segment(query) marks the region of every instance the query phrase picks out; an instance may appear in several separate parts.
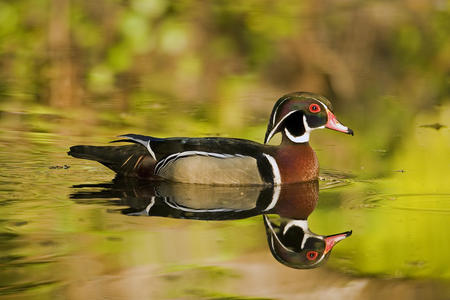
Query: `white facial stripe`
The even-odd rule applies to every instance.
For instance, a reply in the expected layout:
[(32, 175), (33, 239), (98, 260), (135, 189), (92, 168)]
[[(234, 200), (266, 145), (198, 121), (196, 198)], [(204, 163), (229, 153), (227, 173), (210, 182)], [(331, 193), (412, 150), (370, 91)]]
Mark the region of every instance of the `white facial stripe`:
[(330, 110), (328, 108), (322, 101), (315, 99), (315, 100), (319, 102), (324, 106), (326, 110)]
[(306, 115), (303, 115), (303, 123), (305, 130), (305, 132), (309, 133), (310, 132), (314, 129), (312, 129), (310, 128), (308, 122), (307, 124), (307, 120)]
[(282, 100), (277, 106), (273, 114), (271, 122), (272, 123), (272, 127), (274, 126), (275, 122), (275, 118), (277, 114), (278, 109), (285, 101), (289, 99), (290, 98), (285, 98), (287, 99)]
[[(274, 185), (280, 185), (281, 183), (281, 178), (280, 171), (277, 164), (276, 160), (271, 156), (265, 153), (262, 154), (266, 157), (272, 168), (273, 176), (274, 177), (273, 179)], [(279, 195), (279, 190), (278, 192), (277, 199)]]
[(314, 235), (313, 235), (309, 232), (305, 232), (301, 245), (301, 249), (304, 249), (305, 244), (308, 238), (313, 237), (318, 237)]
[(282, 122), (289, 116), (293, 113), (298, 112), (296, 111), (291, 111), (282, 118), (271, 131), (269, 134), (269, 135), (266, 141), (264, 142), (266, 143), (270, 140)]
[(269, 217), (268, 219), (267, 215), (263, 215), (265, 222), (269, 228), (269, 229), (271, 232), (271, 238), (272, 236), (271, 243), (271, 248), (275, 248), (274, 245), (274, 239), (276, 239), (278, 243), (284, 250), (292, 252), (292, 250), (288, 249), (279, 239), (271, 223)]
[(309, 124), (307, 123), (307, 119), (305, 115), (303, 115), (303, 121), (304, 127), (306, 132), (311, 132), (312, 130), (321, 129), (325, 128), (325, 125), (321, 125), (323, 126), (313, 128), (309, 127)]

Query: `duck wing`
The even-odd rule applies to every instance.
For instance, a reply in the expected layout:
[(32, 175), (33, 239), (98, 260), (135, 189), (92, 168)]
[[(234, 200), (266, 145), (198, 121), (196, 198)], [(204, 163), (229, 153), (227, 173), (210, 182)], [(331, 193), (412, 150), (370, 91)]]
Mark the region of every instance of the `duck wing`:
[(271, 147), (244, 139), (215, 137), (197, 138), (178, 137), (172, 138), (159, 138), (148, 136), (132, 134), (122, 135), (118, 142), (131, 142), (139, 144), (145, 147), (150, 155), (156, 162), (154, 170), (154, 174), (173, 181), (192, 183), (215, 184), (256, 184), (273, 183), (273, 171), (265, 151)]

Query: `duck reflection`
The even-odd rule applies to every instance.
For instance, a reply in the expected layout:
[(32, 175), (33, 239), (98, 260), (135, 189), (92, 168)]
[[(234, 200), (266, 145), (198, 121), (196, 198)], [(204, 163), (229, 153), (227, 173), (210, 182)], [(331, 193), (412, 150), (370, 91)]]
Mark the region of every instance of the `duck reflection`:
[(275, 258), (283, 264), (293, 268), (305, 269), (308, 268), (315, 268), (323, 264), (329, 256), (334, 245), (341, 240), (351, 235), (351, 231), (328, 236), (324, 236), (313, 233), (309, 230), (307, 220), (288, 219), (280, 217), (277, 221), (271, 220), (267, 215), (263, 215), (264, 223), (266, 230), (270, 250)]
[[(293, 268), (314, 268), (323, 264), (329, 256), (334, 245), (339, 241), (349, 236), (351, 231), (334, 235), (326, 236), (315, 234), (309, 230), (307, 219), (316, 207), (319, 189), (317, 181), (279, 186), (215, 186), (148, 181), (144, 181), (128, 178), (116, 178), (111, 184), (81, 185), (73, 186), (78, 190), (70, 196), (76, 200), (99, 198), (121, 198), (121, 204), (129, 207), (122, 210), (123, 214), (134, 216), (140, 215), (205, 220), (233, 220), (262, 215), (269, 246), (272, 254), (280, 263)], [(90, 187), (103, 188), (99, 191), (88, 191), (81, 189)]]

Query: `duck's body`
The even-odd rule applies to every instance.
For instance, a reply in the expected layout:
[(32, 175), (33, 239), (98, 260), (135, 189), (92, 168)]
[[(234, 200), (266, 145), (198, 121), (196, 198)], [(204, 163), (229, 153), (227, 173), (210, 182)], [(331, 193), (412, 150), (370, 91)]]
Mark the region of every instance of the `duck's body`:
[[(309, 143), (309, 134), (313, 129), (326, 127), (353, 134), (351, 130), (339, 124), (329, 108), (330, 104), (325, 98), (309, 93), (293, 93), (283, 97), (274, 105), (264, 144), (242, 139), (213, 137), (201, 138), (158, 138), (133, 134), (123, 135), (121, 141), (137, 143), (138, 145), (100, 147), (92, 146), (77, 146), (71, 147), (69, 154), (75, 157), (96, 160), (108, 167), (120, 175), (141, 177), (151, 179), (162, 179), (176, 182), (223, 185), (252, 185), (271, 184), (275, 185), (309, 181), (318, 178), (319, 166), (317, 158)], [(281, 132), (283, 139), (279, 146), (266, 145), (276, 132)]]

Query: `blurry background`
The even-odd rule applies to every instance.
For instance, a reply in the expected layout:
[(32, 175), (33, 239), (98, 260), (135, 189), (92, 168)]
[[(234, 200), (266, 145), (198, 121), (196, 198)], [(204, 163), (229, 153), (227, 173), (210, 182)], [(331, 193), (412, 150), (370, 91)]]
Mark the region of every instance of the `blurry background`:
[(449, 101), (450, 51), (450, 15), (448, 1), (439, 0), (379, 1), (271, 1), (250, 0), (240, 3), (233, 1), (100, 0), (96, 1), (47, 0), (31, 1), (0, 1), (0, 109), (7, 112), (28, 112), (53, 115), (76, 120), (77, 126), (59, 126), (53, 128), (31, 121), (32, 130), (55, 131), (79, 135), (92, 135), (95, 127), (116, 126), (118, 135), (124, 126), (138, 127), (144, 133), (207, 135), (229, 135), (249, 137), (262, 141), (264, 127), (273, 103), (283, 94), (294, 91), (311, 91), (325, 95), (332, 100), (338, 119), (365, 136), (376, 137), (365, 141), (366, 149), (396, 150), (400, 138), (408, 134), (418, 112), (437, 116), (438, 107)]
[[(155, 293), (185, 295), (184, 287), (196, 282), (205, 286), (211, 276), (237, 278), (234, 272), (248, 274), (256, 295), (262, 285), (250, 279), (265, 275), (263, 260), (282, 280), (272, 286), (272, 296), (280, 295), (284, 281), (301, 276), (315, 278), (309, 289), (324, 276), (328, 276), (343, 298), (362, 287), (380, 299), (382, 286), (396, 299), (443, 295), (433, 286), (422, 289), (422, 284), (400, 282), (366, 281), (352, 276), (449, 281), (450, 238), (442, 230), (449, 228), (449, 191), (448, 178), (450, 143), (450, 3), (444, 0), (377, 1), (333, 0), (326, 1), (268, 0), (226, 1), (170, 0), (0, 0), (0, 216), (1, 267), (0, 295), (42, 295), (92, 298), (97, 283), (111, 285), (106, 294), (118, 289), (130, 299), (145, 290), (133, 288), (137, 281), (147, 286), (149, 272), (162, 282)], [(230, 136), (262, 141), (273, 104), (281, 95), (295, 91), (312, 91), (331, 99), (337, 118), (356, 132), (354, 137), (328, 131), (314, 132), (311, 142), (318, 154), (323, 174), (331, 170), (348, 179), (348, 173), (357, 179), (347, 181), (349, 186), (322, 190), (317, 210), (310, 218), (312, 230), (323, 235), (353, 229), (355, 235), (337, 246), (328, 264), (339, 273), (300, 273), (277, 265), (268, 252), (260, 219), (210, 225), (177, 221), (133, 218), (110, 213), (109, 201), (99, 201), (88, 207), (68, 199), (72, 184), (108, 181), (114, 176), (100, 165), (68, 158), (65, 153), (70, 145), (78, 143), (103, 144), (118, 135), (131, 132), (159, 136)], [(242, 270), (231, 262), (232, 273), (219, 268), (221, 261), (237, 257), (238, 265), (254, 252), (264, 253), (264, 259), (256, 259), (253, 268)], [(236, 228), (244, 228), (252, 238), (245, 242), (236, 238)], [(190, 238), (166, 241), (167, 233)], [(183, 259), (173, 248), (192, 250)], [(233, 291), (240, 281), (221, 286)], [(294, 288), (284, 296), (289, 300), (298, 291)], [(65, 164), (71, 169), (48, 169)], [(268, 276), (263, 286), (273, 283), (273, 277)], [(187, 265), (166, 268), (178, 262)]]
[(74, 119), (77, 125), (51, 128), (35, 122), (27, 125), (39, 131), (55, 131), (79, 135), (93, 135), (93, 128), (106, 125), (110, 128), (116, 126), (118, 135), (124, 126), (138, 127), (144, 133), (186, 135), (229, 135), (249, 137), (262, 141), (264, 124), (276, 99), (286, 93), (294, 91), (311, 91), (325, 95), (332, 100), (338, 119), (365, 136), (379, 137), (364, 141), (365, 148), (394, 150), (399, 144), (399, 137), (407, 135), (416, 114), (421, 112), (436, 116), (438, 107), (449, 101), (450, 45), (450, 17), (448, 2), (443, 0), (375, 1), (264, 1), (213, 1), (119, 0), (115, 1), (53, 0), (25, 1), (0, 1), (0, 109), (7, 112), (28, 112), (57, 115), (62, 118)]
[[(439, 0), (379, 1), (271, 1), (200, 1), (130, 0), (90, 1), (53, 0), (23, 1), (0, 1), (0, 89), (2, 106), (10, 105), (20, 110), (42, 107), (65, 109), (79, 108), (122, 113), (133, 116), (122, 121), (132, 121), (145, 117), (147, 126), (155, 126), (151, 117), (169, 111), (177, 120), (177, 107), (195, 104), (199, 108), (196, 117), (219, 122), (221, 131), (241, 124), (242, 115), (254, 115), (264, 101), (271, 103), (286, 92), (305, 90), (321, 93), (334, 100), (336, 111), (347, 114), (352, 120), (361, 122), (358, 126), (373, 126), (370, 121), (382, 117), (401, 132), (403, 121), (412, 120), (407, 116), (421, 110), (428, 110), (449, 100), (450, 28), (448, 2)], [(219, 115), (212, 115), (207, 106), (214, 106)], [(259, 111), (265, 117), (268, 113), (265, 107)]]

